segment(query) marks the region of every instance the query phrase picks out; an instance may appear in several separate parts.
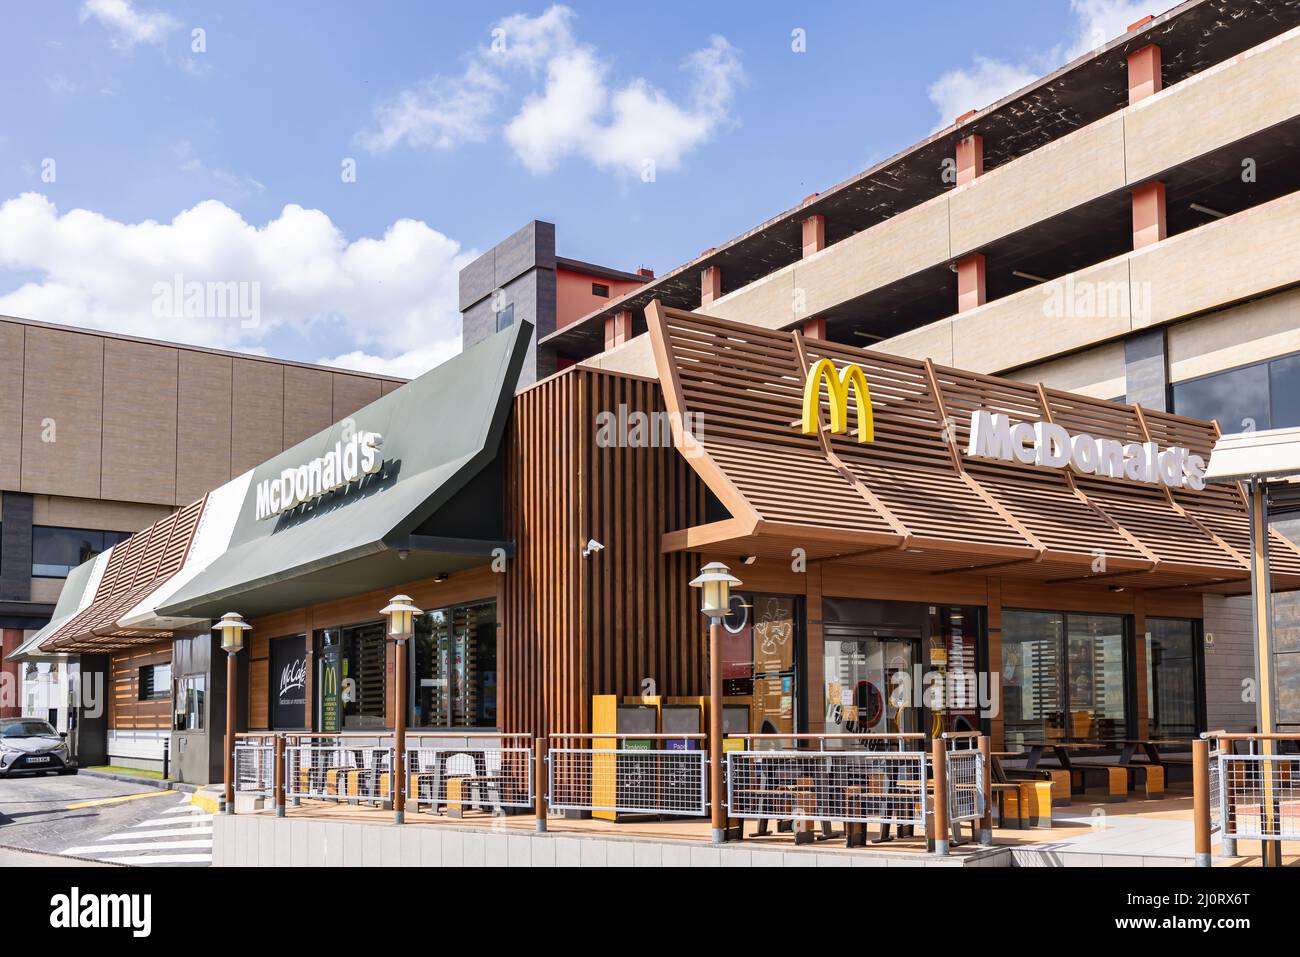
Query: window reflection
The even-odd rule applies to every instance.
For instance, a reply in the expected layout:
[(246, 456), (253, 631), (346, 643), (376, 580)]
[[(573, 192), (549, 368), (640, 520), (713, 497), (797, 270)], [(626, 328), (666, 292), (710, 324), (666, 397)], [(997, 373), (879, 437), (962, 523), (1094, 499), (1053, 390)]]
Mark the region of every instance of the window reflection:
[(1198, 733), (1198, 688), (1196, 654), (1197, 630), (1194, 621), (1183, 619), (1149, 618), (1147, 622), (1146, 649), (1149, 735), (1153, 738), (1187, 739)]
[(412, 658), (412, 699), (410, 721), (416, 727), (495, 727), (497, 723), (496, 602), (483, 602), (432, 610), (416, 618)]
[(38, 577), (64, 578), (75, 568), (129, 537), (131, 533), (124, 532), (44, 526), (32, 526), (32, 576)]

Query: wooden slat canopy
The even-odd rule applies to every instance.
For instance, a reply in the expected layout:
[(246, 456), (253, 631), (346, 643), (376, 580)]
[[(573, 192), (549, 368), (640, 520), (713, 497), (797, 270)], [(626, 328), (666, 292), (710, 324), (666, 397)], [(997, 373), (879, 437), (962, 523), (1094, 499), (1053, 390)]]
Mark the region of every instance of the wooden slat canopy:
[[(1050, 421), (1071, 432), (1124, 441), (1184, 447), (1207, 460), (1218, 433), (1216, 424), (919, 361), (664, 307), (656, 301), (647, 311), (656, 362), (680, 448), (732, 517), (666, 534), (663, 548), (788, 557), (792, 548), (804, 549), (807, 557), (946, 574), (997, 568), (997, 575), (1047, 581), (1095, 581), (1120, 587), (1188, 588), (1225, 594), (1249, 593), (1249, 529), (1244, 497), (1237, 486), (1212, 486), (1193, 491), (966, 455), (972, 411), (983, 409), (1023, 422)], [(848, 432), (834, 435), (825, 427), (826, 385), (821, 383), (821, 433), (806, 436), (800, 426), (807, 373), (821, 359), (862, 368), (870, 389), (875, 441), (859, 443), (855, 403), (848, 403)], [(1275, 532), (1271, 539), (1272, 568), (1278, 589), (1300, 588), (1300, 549)]]
[(47, 652), (94, 653), (112, 651), (171, 637), (171, 632), (145, 631), (118, 628), (118, 619), (161, 584), (179, 571), (184, 563), (206, 501), (206, 496), (158, 521), (115, 546), (109, 556), (93, 600), (86, 608), (69, 619), (41, 643), (41, 650)]

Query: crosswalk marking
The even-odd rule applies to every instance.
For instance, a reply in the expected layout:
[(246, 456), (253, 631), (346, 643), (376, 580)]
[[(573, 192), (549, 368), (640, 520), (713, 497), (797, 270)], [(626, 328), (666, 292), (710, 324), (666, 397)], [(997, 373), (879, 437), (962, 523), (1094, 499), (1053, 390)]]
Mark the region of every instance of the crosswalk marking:
[(169, 837), (196, 835), (212, 835), (212, 826), (194, 826), (196, 827), (153, 830), (115, 834), (100, 839), (104, 842), (127, 841), (138, 840), (150, 837)]
[(81, 856), (108, 850), (115, 854), (119, 852), (153, 850), (157, 849), (206, 848), (211, 847), (211, 841), (199, 840), (170, 841), (114, 844), (109, 846), (99, 845), (69, 849), (66, 853)]
[(212, 861), (213, 829), (213, 815), (189, 804), (188, 797), (180, 805), (159, 811), (163, 816), (141, 821), (99, 838), (96, 844), (73, 847), (62, 853), (120, 864), (141, 865), (210, 865)]

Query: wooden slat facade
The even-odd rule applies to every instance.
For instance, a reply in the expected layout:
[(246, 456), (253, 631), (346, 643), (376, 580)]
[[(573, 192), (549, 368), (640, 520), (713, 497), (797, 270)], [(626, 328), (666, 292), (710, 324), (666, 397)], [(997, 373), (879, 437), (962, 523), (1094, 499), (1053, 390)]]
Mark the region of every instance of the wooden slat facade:
[(140, 686), (139, 672), (142, 667), (171, 663), (172, 649), (170, 640), (112, 653), (109, 658), (109, 683), (111, 687), (106, 727), (111, 730), (166, 730), (170, 728), (171, 688), (163, 698), (139, 701)]

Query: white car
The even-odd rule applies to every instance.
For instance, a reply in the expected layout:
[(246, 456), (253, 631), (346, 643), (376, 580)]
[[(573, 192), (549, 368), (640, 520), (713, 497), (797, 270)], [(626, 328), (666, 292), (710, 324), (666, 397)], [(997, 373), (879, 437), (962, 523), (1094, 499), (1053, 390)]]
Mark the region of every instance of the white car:
[(56, 772), (60, 774), (71, 774), (76, 772), (75, 760), (71, 757), (65, 734), (57, 732), (47, 721), (36, 718), (0, 718), (0, 778), (19, 773)]

